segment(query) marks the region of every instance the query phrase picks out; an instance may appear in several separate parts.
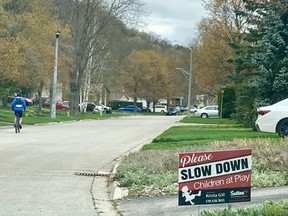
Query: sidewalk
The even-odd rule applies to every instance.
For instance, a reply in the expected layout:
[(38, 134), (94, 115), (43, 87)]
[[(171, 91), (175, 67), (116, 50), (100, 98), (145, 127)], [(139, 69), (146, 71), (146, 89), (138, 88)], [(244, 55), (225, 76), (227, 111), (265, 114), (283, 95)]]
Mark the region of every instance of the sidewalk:
[[(135, 199), (129, 200), (119, 201), (117, 207), (118, 211), (122, 213), (123, 216), (157, 216), (161, 215), (166, 216), (199, 216), (201, 211), (210, 211), (214, 209), (220, 209), (227, 208), (229, 204), (222, 204), (195, 206), (178, 206), (178, 196), (165, 196), (163, 197), (146, 197)], [(257, 204), (262, 204), (266, 201), (279, 201), (284, 199), (288, 200), (288, 186), (283, 186), (285, 187), (261, 188), (251, 189), (251, 202), (239, 203), (231, 203), (232, 209), (242, 208), (245, 207), (250, 207)]]

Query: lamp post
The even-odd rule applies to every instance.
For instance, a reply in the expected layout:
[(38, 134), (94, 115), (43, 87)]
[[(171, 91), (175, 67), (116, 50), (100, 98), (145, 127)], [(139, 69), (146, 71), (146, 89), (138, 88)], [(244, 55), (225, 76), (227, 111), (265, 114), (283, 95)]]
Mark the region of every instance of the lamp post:
[(60, 32), (57, 32), (56, 35), (55, 53), (55, 57), (54, 70), (53, 76), (52, 91), (51, 109), (51, 118), (56, 118), (56, 98), (57, 82), (57, 75), (58, 59), (58, 46), (59, 42)]
[(191, 115), (190, 111), (191, 101), (191, 95), (192, 79), (192, 48), (188, 47), (186, 48), (189, 48), (190, 52), (190, 62), (189, 77), (189, 85), (188, 89), (189, 87), (188, 94), (188, 117), (189, 119)]
[(220, 115), (220, 119), (222, 119), (223, 109), (223, 99), (226, 86), (223, 84), (220, 85), (221, 100), (221, 106)]
[(184, 46), (190, 50), (190, 64), (189, 73), (181, 68), (175, 68), (179, 70), (180, 70), (186, 74), (187, 74), (189, 78), (188, 79), (189, 82), (188, 87), (188, 117), (189, 119), (191, 115), (190, 111), (191, 101), (191, 95), (192, 79), (192, 48), (191, 48), (187, 46)]

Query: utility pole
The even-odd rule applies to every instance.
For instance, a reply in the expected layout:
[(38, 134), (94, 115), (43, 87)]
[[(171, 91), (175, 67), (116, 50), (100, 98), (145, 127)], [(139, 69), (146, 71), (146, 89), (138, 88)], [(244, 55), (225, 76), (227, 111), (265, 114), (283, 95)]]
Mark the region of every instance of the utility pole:
[(191, 101), (191, 96), (192, 80), (192, 48), (188, 47), (187, 47), (190, 51), (190, 63), (189, 78), (189, 85), (188, 89), (189, 87), (188, 94), (188, 117), (189, 119), (191, 115), (190, 111)]
[[(188, 116), (186, 117), (190, 118), (191, 114), (190, 112), (191, 100), (191, 96), (192, 80), (192, 48), (188, 46), (183, 46), (189, 49), (190, 51), (190, 62), (189, 73), (183, 69), (181, 68), (175, 68), (179, 70), (180, 70), (186, 74), (188, 75), (188, 82), (189, 80), (188, 89), (188, 99), (187, 103), (188, 107)], [(179, 43), (183, 44), (180, 42), (179, 42)], [(178, 42), (177, 40), (176, 42)]]
[(57, 32), (56, 35), (55, 53), (54, 73), (53, 74), (52, 93), (52, 100), (50, 100), (51, 106), (51, 118), (56, 118), (56, 104), (57, 100), (56, 100), (57, 82), (57, 77), (58, 59), (58, 46), (59, 42), (60, 32)]

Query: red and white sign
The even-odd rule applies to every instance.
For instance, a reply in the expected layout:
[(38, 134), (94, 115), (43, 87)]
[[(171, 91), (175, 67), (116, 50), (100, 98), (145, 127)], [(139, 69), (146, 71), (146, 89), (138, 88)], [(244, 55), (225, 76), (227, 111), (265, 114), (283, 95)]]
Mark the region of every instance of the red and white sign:
[[(178, 175), (179, 191), (179, 196), (187, 196), (187, 194), (198, 193), (203, 194), (203, 192), (211, 194), (215, 193), (219, 193), (218, 189), (225, 189), (225, 201), (220, 203), (227, 202), (231, 200), (228, 196), (235, 194), (235, 189), (249, 189), (249, 194), (241, 201), (248, 201), (248, 196), (250, 201), (251, 176), (252, 158), (252, 149), (242, 149), (240, 150), (210, 151), (204, 152), (179, 153), (179, 171)], [(203, 196), (201, 200), (200, 204), (208, 204)]]

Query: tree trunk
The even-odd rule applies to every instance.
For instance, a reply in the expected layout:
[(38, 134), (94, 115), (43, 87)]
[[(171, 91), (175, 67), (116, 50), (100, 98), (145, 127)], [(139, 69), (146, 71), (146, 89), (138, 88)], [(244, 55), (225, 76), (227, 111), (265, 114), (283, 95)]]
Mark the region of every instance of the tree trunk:
[(40, 97), (42, 97), (42, 93), (44, 86), (44, 82), (41, 81), (38, 87), (37, 92), (37, 96), (35, 97), (38, 97), (39, 101), (38, 99), (39, 103), (38, 110), (38, 114), (40, 115), (44, 114), (42, 113), (42, 109), (43, 99)]
[(74, 114), (78, 114), (79, 111), (78, 106), (79, 108), (80, 92), (80, 88), (79, 81), (76, 80), (76, 76), (74, 79), (73, 75), (74, 74), (70, 75), (70, 94), (69, 107), (70, 113)]

